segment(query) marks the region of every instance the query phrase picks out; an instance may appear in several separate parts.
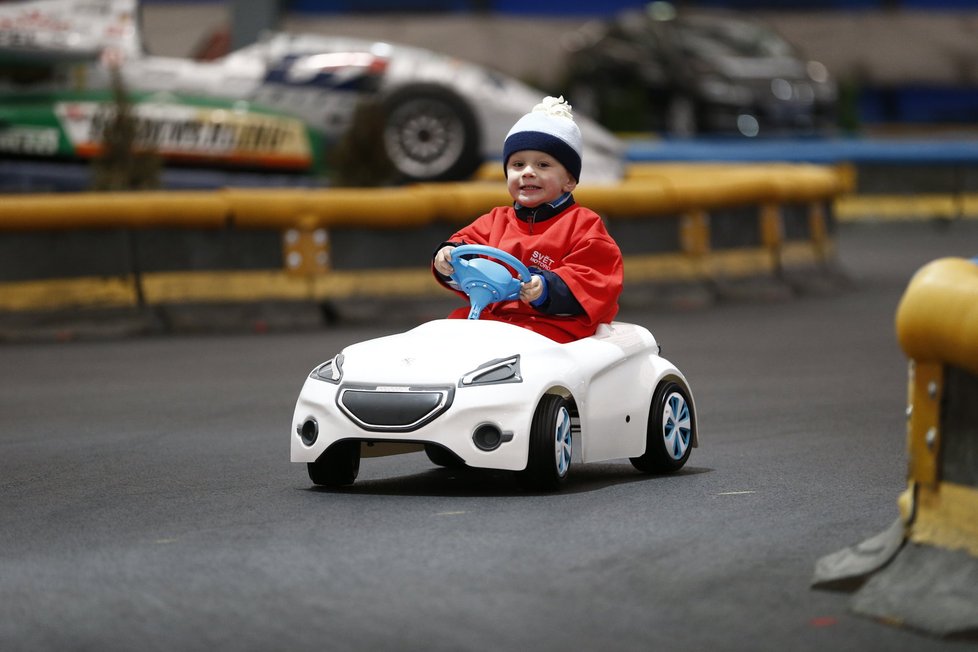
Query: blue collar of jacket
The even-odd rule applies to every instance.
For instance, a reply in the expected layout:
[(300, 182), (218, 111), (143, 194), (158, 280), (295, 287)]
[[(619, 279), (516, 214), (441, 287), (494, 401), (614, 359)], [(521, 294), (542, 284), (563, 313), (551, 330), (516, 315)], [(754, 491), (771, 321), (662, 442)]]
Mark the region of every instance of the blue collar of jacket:
[(514, 201), (514, 209), (518, 218), (525, 222), (541, 222), (549, 219), (561, 213), (568, 208), (575, 204), (573, 195), (569, 192), (563, 194), (553, 201), (533, 208), (525, 207)]

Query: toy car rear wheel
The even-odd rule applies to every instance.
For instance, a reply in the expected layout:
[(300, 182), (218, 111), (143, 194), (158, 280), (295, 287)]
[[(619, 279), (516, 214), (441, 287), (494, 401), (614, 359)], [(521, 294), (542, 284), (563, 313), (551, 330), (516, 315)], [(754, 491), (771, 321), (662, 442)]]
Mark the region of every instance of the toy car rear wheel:
[(688, 391), (684, 386), (673, 380), (666, 380), (659, 385), (653, 397), (647, 430), (647, 441), (645, 455), (629, 459), (635, 468), (646, 473), (670, 473), (678, 470), (684, 466), (690, 455), (695, 427), (695, 415)]
[(539, 490), (555, 490), (563, 483), (567, 476), (572, 458), (572, 441), (571, 418), (567, 400), (560, 396), (547, 394), (541, 400), (532, 418), (527, 468), (517, 474), (523, 487)]
[(313, 484), (330, 487), (338, 487), (351, 485), (357, 479), (360, 463), (360, 441), (343, 441), (333, 445), (322, 454), (318, 460), (307, 464), (308, 473)]

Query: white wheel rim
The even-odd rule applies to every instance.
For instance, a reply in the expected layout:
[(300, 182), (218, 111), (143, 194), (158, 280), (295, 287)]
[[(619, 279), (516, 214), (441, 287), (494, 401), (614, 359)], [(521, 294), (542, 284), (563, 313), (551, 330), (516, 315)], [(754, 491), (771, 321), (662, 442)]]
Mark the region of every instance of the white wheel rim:
[(689, 449), (692, 421), (689, 406), (684, 396), (676, 391), (668, 395), (663, 412), (662, 425), (662, 433), (666, 451), (673, 460), (681, 460)]
[(448, 106), (438, 102), (418, 99), (399, 106), (392, 112), (385, 130), (386, 149), (393, 163), (401, 172), (418, 177), (433, 177), (446, 171), (457, 161), (464, 147), (465, 131), (462, 122), (452, 112)]
[(571, 461), (573, 440), (572, 442), (571, 424), (571, 420), (569, 412), (566, 407), (561, 407), (557, 414), (555, 429), (555, 455), (556, 469), (559, 477), (564, 477), (568, 471)]

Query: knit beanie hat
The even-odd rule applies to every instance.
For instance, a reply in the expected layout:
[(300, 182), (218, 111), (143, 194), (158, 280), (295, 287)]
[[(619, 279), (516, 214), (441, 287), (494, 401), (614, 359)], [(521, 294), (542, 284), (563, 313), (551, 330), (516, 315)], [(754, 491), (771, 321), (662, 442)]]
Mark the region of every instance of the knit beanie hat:
[(552, 156), (563, 165), (575, 180), (579, 180), (581, 168), (582, 135), (573, 118), (571, 107), (562, 96), (558, 98), (548, 96), (529, 113), (520, 118), (510, 130), (504, 142), (503, 155), (504, 170), (506, 169), (510, 156), (517, 151), (528, 150), (542, 151)]

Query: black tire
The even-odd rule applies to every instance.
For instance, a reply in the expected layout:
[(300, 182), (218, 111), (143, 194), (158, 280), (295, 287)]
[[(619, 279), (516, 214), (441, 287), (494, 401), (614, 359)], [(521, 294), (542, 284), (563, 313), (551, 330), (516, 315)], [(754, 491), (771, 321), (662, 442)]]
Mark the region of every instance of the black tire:
[(308, 463), (307, 467), (310, 479), (314, 484), (329, 487), (341, 487), (353, 484), (358, 475), (360, 463), (360, 441), (343, 441), (333, 445), (324, 452), (317, 461)]
[(525, 488), (543, 491), (552, 491), (558, 489), (568, 476), (572, 453), (571, 417), (567, 400), (560, 396), (547, 394), (542, 398), (533, 416), (529, 440), (528, 463), (526, 469), (518, 473), (518, 479)]
[(474, 113), (464, 101), (449, 90), (436, 85), (416, 85), (397, 90), (384, 99), (385, 122), (383, 132), (384, 150), (392, 166), (405, 181), (418, 181), (464, 180), (471, 177), (483, 162), (479, 126)]
[(693, 444), (696, 426), (694, 410), (689, 397), (689, 391), (681, 383), (668, 379), (660, 384), (654, 395), (651, 406), (647, 431), (646, 451), (642, 456), (629, 459), (635, 468), (645, 473), (670, 473), (681, 469), (688, 460)]
[(450, 468), (456, 468), (464, 466), (464, 462), (454, 454), (441, 446), (430, 444), (425, 444), (424, 449), (427, 456), (431, 462), (439, 466)]

